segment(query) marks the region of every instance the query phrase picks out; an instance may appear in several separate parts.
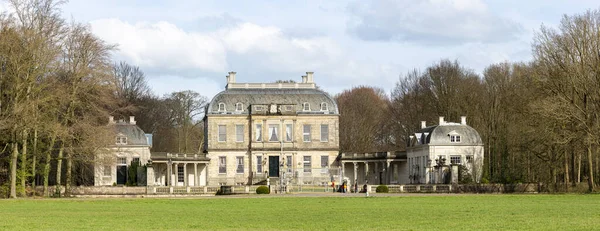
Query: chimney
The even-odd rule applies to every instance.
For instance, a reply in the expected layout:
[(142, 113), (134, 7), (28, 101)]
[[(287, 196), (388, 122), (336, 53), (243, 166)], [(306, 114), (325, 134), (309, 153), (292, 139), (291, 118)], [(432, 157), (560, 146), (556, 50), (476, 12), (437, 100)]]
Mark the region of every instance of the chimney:
[(426, 121), (421, 121), (421, 129), (426, 128)]
[(302, 83), (307, 83), (307, 77), (308, 76), (304, 75), (302, 77)]
[(443, 115), (442, 117), (441, 115), (439, 118), (439, 125), (444, 125), (445, 124), (444, 119)]
[(115, 116), (109, 116), (109, 124), (115, 124), (114, 117)]
[(227, 84), (234, 83), (236, 82), (235, 76), (236, 74), (236, 72), (232, 72), (234, 71), (231, 72), (230, 71), (226, 77), (227, 77)]
[(467, 125), (466, 120), (466, 116), (461, 116), (461, 125)]
[(307, 80), (306, 84), (307, 83), (314, 83), (314, 81), (313, 76), (314, 72), (306, 72)]
[(136, 123), (134, 116), (130, 116), (129, 123), (135, 125)]

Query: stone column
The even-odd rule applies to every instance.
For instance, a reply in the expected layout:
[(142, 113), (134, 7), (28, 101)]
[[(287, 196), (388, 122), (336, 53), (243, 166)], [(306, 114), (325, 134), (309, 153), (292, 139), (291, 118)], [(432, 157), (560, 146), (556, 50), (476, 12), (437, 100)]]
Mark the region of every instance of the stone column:
[(369, 171), (368, 173), (369, 169), (369, 163), (365, 161), (364, 163), (365, 165), (365, 183), (368, 183), (369, 177), (368, 177), (369, 175)]
[(357, 162), (353, 162), (353, 166), (354, 178), (352, 179), (352, 183), (351, 185), (355, 184), (353, 183), (357, 181), (357, 175), (358, 177), (357, 173), (358, 169)]
[(197, 167), (197, 163), (194, 163), (194, 186), (199, 186), (198, 174)]
[(186, 187), (189, 186), (187, 170), (187, 163), (184, 163), (183, 165), (184, 169), (183, 167), (184, 182), (184, 186)]
[(171, 184), (171, 178), (170, 180), (171, 175), (172, 165), (171, 163), (167, 163), (166, 176), (165, 175), (166, 181), (166, 185), (164, 186), (170, 186)]
[(385, 184), (389, 185), (391, 181), (390, 178), (391, 178), (390, 173), (391, 173), (390, 168), (390, 161), (386, 161), (385, 168), (385, 178), (386, 178), (385, 180)]
[(174, 182), (173, 186), (178, 186), (178, 163), (175, 163), (174, 168), (174, 178), (173, 182)]

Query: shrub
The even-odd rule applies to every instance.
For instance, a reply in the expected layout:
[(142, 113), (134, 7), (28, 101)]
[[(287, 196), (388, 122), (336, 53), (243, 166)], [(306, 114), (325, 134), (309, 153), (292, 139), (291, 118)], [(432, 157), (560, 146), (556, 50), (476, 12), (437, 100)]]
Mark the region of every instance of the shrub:
[(385, 185), (379, 185), (378, 187), (377, 185), (376, 192), (379, 193), (387, 193), (389, 192), (389, 188)]
[(269, 188), (266, 186), (260, 186), (256, 189), (256, 193), (259, 194), (269, 194), (270, 192)]

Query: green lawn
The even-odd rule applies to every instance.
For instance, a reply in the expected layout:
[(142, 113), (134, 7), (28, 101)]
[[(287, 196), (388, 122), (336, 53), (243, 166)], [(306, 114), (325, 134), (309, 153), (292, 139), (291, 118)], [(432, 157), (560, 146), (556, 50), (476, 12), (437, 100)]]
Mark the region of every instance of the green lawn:
[(429, 230), (433, 229), (454, 230), (585, 230), (600, 229), (600, 195), (477, 195), (417, 196), (413, 195), (388, 197), (264, 197), (238, 198), (224, 197), (189, 199), (159, 199), (151, 198), (129, 199), (44, 199), (0, 200), (0, 230), (163, 230), (167, 229), (182, 230), (247, 230)]

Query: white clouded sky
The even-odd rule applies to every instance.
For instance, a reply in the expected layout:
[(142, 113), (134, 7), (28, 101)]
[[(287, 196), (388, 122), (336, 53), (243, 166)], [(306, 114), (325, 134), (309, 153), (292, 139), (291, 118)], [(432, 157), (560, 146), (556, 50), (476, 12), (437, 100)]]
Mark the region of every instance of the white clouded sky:
[(62, 8), (66, 17), (89, 23), (96, 34), (110, 43), (120, 45), (114, 55), (115, 61), (122, 60), (141, 67), (145, 72), (154, 91), (160, 95), (179, 90), (194, 90), (210, 98), (224, 88), (227, 71), (237, 71), (237, 82), (271, 82), (282, 79), (300, 81), (300, 76), (307, 71), (315, 71), (315, 81), (325, 90), (334, 94), (357, 85), (370, 85), (390, 90), (401, 75), (414, 68), (423, 69), (443, 58), (456, 59), (464, 66), (480, 72), (489, 64), (505, 61), (526, 61), (530, 59), (532, 35), (542, 25), (556, 25), (563, 14), (581, 13), (588, 9), (598, 9), (600, 5), (598, 1), (584, 0), (481, 1), (477, 0), (365, 0), (347, 1), (337, 0), (275, 1), (271, 0), (251, 1), (206, 1), (184, 0), (175, 1), (115, 0), (72, 0)]

